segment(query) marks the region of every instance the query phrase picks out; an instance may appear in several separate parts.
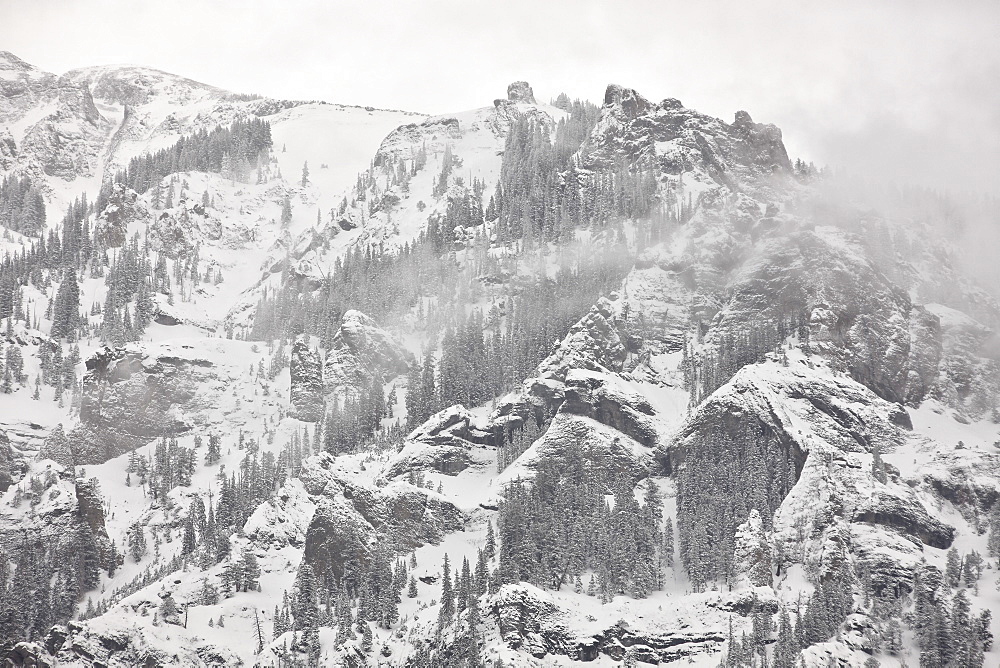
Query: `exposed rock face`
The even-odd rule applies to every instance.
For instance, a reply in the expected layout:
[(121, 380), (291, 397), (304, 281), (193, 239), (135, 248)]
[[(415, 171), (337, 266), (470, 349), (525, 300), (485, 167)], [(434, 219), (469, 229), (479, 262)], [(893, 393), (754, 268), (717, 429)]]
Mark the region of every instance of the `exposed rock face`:
[(636, 481), (648, 475), (653, 466), (653, 452), (623, 433), (595, 420), (560, 410), (554, 417), (543, 435), (503, 473), (504, 479), (527, 478), (541, 465), (545, 463), (568, 461), (574, 456), (581, 455), (595, 466), (599, 466), (612, 477)]
[(30, 153), (39, 163), (44, 174), (70, 181), (79, 176), (93, 176), (99, 161), (101, 148), (114, 127), (113, 123), (102, 116), (96, 107), (89, 88), (84, 85), (76, 85), (60, 78), (57, 88), (49, 93), (56, 101), (56, 111), (28, 129), (22, 141), (22, 153)]
[(534, 104), (536, 103), (531, 86), (525, 81), (517, 81), (510, 84), (507, 89), (507, 96), (508, 100), (517, 103), (525, 103)]
[(8, 557), (16, 558), (25, 542), (27, 536), (52, 546), (68, 544), (75, 547), (85, 531), (91, 534), (97, 547), (97, 557), (100, 568), (106, 570), (115, 568), (121, 563), (107, 531), (103, 508), (104, 500), (92, 482), (81, 478), (73, 479), (72, 470), (64, 470), (56, 466), (52, 466), (47, 470), (40, 472), (26, 489), (25, 496), (34, 511), (14, 524), (9, 521), (10, 506), (3, 507), (4, 522), (0, 522), (0, 545), (4, 546)]
[(126, 241), (128, 225), (134, 221), (146, 221), (150, 215), (143, 203), (138, 200), (138, 194), (122, 184), (115, 184), (109, 197), (108, 204), (99, 216), (95, 224), (95, 233), (105, 246), (113, 248), (120, 248)]
[(650, 110), (653, 106), (649, 101), (633, 89), (623, 87), (616, 84), (609, 84), (606, 90), (604, 98), (604, 105), (607, 107), (620, 107), (623, 114), (629, 119), (633, 119)]
[(229, 380), (242, 371), (231, 368), (235, 362), (231, 349), (241, 344), (220, 339), (211, 346), (200, 346), (198, 352), (181, 340), (158, 345), (131, 344), (119, 349), (104, 348), (86, 361), (87, 370), (84, 376), (80, 413), (81, 424), (68, 435), (76, 465), (100, 463), (158, 437), (179, 435), (197, 424), (205, 424), (218, 418), (217, 408), (231, 408), (228, 400), (224, 399)]
[(376, 540), (389, 541), (396, 552), (405, 552), (428, 543), (438, 544), (446, 532), (458, 530), (464, 526), (464, 518), (458, 508), (435, 493), (400, 482), (379, 488), (369, 487), (352, 482), (350, 473), (339, 468), (334, 457), (324, 453), (308, 460), (303, 466), (301, 477), (303, 487), (317, 506), (306, 533), (304, 558), (320, 572), (331, 571), (340, 578), (367, 562)]
[(290, 371), (291, 381), (290, 392), (291, 416), (303, 421), (314, 422), (321, 420), (323, 416), (325, 408), (323, 393), (323, 371), (318, 352), (311, 350), (307, 342), (296, 341), (292, 349), (290, 361)]
[(806, 230), (767, 241), (759, 252), (746, 261), (731, 281), (731, 296), (715, 322), (722, 328), (738, 328), (756, 320), (773, 322), (793, 314), (808, 313), (811, 350), (830, 356), (836, 367), (849, 371), (854, 378), (887, 400), (900, 403), (906, 395), (909, 368), (911, 304), (908, 295), (874, 269), (863, 255), (845, 250), (835, 239)]
[(663, 172), (676, 175), (694, 169), (702, 170), (719, 185), (731, 185), (779, 170), (788, 172), (791, 168), (778, 128), (772, 125), (755, 124), (745, 112), (738, 113), (733, 126), (685, 107), (673, 97), (657, 104), (651, 102), (634, 90), (612, 83), (606, 90), (601, 118), (590, 139), (595, 152), (592, 157), (597, 163), (606, 164), (615, 155), (636, 159), (643, 156), (656, 158)]
[(335, 394), (356, 393), (369, 386), (376, 375), (386, 380), (407, 372), (414, 361), (413, 355), (392, 338), (388, 333), (378, 327), (372, 319), (359, 311), (349, 310), (344, 315), (340, 328), (334, 336), (329, 353), (323, 366), (323, 376), (326, 392)]
[(448, 116), (440, 116), (427, 119), (420, 123), (410, 123), (402, 125), (388, 135), (382, 142), (375, 156), (374, 164), (379, 165), (399, 157), (412, 158), (422, 145), (427, 145), (427, 150), (443, 150), (445, 146), (463, 137), (459, 119)]
[(77, 503), (77, 512), (90, 529), (94, 536), (100, 552), (100, 563), (102, 568), (106, 570), (117, 566), (118, 555), (115, 551), (107, 531), (103, 506), (103, 499), (98, 490), (92, 482), (78, 477), (75, 482), (75, 492)]
[(386, 468), (385, 479), (391, 479), (411, 471), (434, 470), (449, 475), (454, 475), (474, 465), (481, 464), (483, 447), (492, 443), (492, 433), (475, 428), (472, 414), (459, 404), (438, 412), (410, 434), (402, 450), (392, 458)]
[[(497, 622), (502, 639), (507, 645), (540, 659), (553, 655), (562, 655), (576, 661), (596, 661), (603, 655), (618, 661), (623, 659), (627, 650), (631, 649), (639, 661), (654, 664), (668, 663), (688, 656), (719, 651), (727, 637), (730, 622), (737, 628), (746, 621), (740, 618), (756, 610), (777, 611), (777, 603), (772, 592), (765, 588), (724, 594), (714, 593), (689, 602), (694, 606), (682, 614), (651, 609), (643, 625), (629, 623), (622, 619), (615, 624), (599, 623), (582, 619), (579, 611), (562, 607), (556, 599), (548, 593), (526, 584), (506, 584), (488, 599), (487, 609)], [(734, 620), (730, 612), (738, 613)]]
[(907, 588), (913, 572), (905, 567), (918, 562), (921, 544), (940, 548), (950, 546), (955, 531), (932, 516), (912, 488), (890, 472), (887, 483), (878, 482), (871, 473), (871, 451), (876, 446), (888, 452), (906, 442), (909, 419), (902, 407), (884, 401), (867, 388), (848, 378), (832, 378), (804, 367), (782, 367), (771, 363), (746, 366), (728, 383), (703, 402), (683, 426), (676, 441), (668, 448), (670, 470), (682, 464), (685, 444), (704, 430), (732, 428), (734, 437), (748, 420), (757, 421), (763, 433), (791, 449), (799, 472), (798, 479), (774, 515), (774, 542), (782, 545), (779, 554), (799, 554), (802, 561), (821, 570), (832, 567), (849, 552), (876, 555), (886, 545), (900, 553), (899, 568), (889, 570), (881, 560), (871, 566), (878, 571), (878, 587), (897, 583)]
[[(622, 411), (613, 408), (608, 400), (611, 395), (604, 386), (621, 386), (614, 383), (612, 371), (622, 371), (627, 351), (618, 330), (621, 301), (615, 301), (603, 298), (581, 320), (575, 324), (557, 348), (537, 367), (537, 376), (526, 380), (518, 394), (500, 404), (491, 415), (491, 423), (496, 426), (512, 423), (523, 423), (532, 418), (539, 422), (556, 411), (570, 392), (573, 396), (573, 412), (611, 420), (614, 413), (620, 415)], [(605, 375), (603, 380), (596, 376), (578, 375), (574, 377), (572, 390), (567, 390), (568, 376), (573, 370), (586, 370)], [(650, 436), (647, 432), (640, 440), (647, 442)], [(605, 406), (599, 411), (597, 405), (603, 402)]]
[(940, 358), (938, 366), (938, 380), (930, 395), (967, 416), (975, 419), (990, 415), (997, 405), (1000, 397), (1000, 364), (996, 359), (996, 339), (993, 331), (980, 322), (961, 312), (936, 304), (928, 304), (925, 309), (940, 322)]
[(595, 371), (620, 371), (627, 353), (621, 337), (616, 327), (618, 316), (617, 305), (610, 300), (602, 298), (578, 323), (573, 326), (556, 351), (539, 366), (539, 375), (562, 380), (571, 368), (588, 369)]
[(762, 124), (754, 123), (747, 111), (737, 111), (732, 126), (735, 136), (741, 140), (736, 144), (734, 154), (737, 161), (745, 165), (758, 165), (765, 166), (770, 165), (775, 169), (788, 169), (791, 165), (786, 151), (783, 144), (781, 130), (773, 124)]
[(112, 624), (98, 620), (84, 623), (70, 622), (65, 626), (54, 626), (41, 642), (19, 643), (7, 657), (7, 665), (17, 668), (42, 668), (60, 666), (181, 666), (188, 668), (207, 666), (214, 668), (241, 665), (239, 657), (227, 649), (212, 645), (194, 636), (187, 636), (179, 643), (173, 638), (167, 639), (134, 625)]
[(905, 398), (907, 405), (914, 406), (918, 405), (930, 391), (936, 382), (939, 374), (939, 365), (942, 353), (940, 319), (922, 307), (915, 306), (910, 313), (910, 356)]
[[(682, 461), (685, 444), (699, 432), (710, 427), (731, 430), (734, 438), (745, 420), (758, 420), (763, 434), (772, 436), (784, 445), (793, 446), (799, 467), (812, 447), (822, 444), (843, 452), (869, 452), (874, 442), (880, 443), (885, 451), (903, 442), (903, 437), (895, 424), (909, 419), (902, 408), (884, 401), (867, 388), (848, 379), (832, 379), (801, 365), (786, 368), (772, 363), (744, 367), (724, 386), (702, 403), (681, 428), (678, 438), (668, 449), (674, 467)], [(809, 425), (810, 433), (800, 435), (799, 420)]]
[(879, 489), (863, 503), (858, 506), (853, 517), (854, 521), (889, 527), (914, 538), (927, 545), (940, 549), (950, 548), (955, 533), (955, 529), (930, 516), (926, 509), (919, 503), (915, 503), (915, 498), (904, 494), (899, 494), (899, 490), (887, 490)]
[(575, 369), (567, 374), (565, 384), (565, 401), (561, 409), (566, 412), (591, 418), (615, 429), (647, 447), (654, 447), (657, 443), (659, 434), (654, 421), (655, 411), (647, 399), (641, 394), (629, 388), (616, 376)]
[[(113, 350), (106, 348), (86, 361), (87, 372), (84, 377), (80, 415), (81, 426), (70, 435), (77, 464), (99, 463), (159, 436), (180, 434), (190, 428), (190, 424), (176, 406), (188, 402), (199, 392), (203, 374), (194, 372), (183, 359), (148, 360), (143, 351), (134, 347)], [(204, 362), (204, 367), (211, 367), (210, 363)]]
[(373, 528), (363, 520), (348, 502), (331, 500), (319, 505), (307, 529), (304, 559), (322, 573), (331, 571), (338, 579), (364, 569), (371, 557), (371, 551), (376, 538)]
[(682, 351), (686, 333), (690, 330), (690, 321), (694, 304), (694, 295), (690, 292), (685, 279), (686, 268), (677, 262), (660, 247), (653, 247), (637, 257), (634, 268), (624, 283), (622, 297), (630, 309), (624, 318), (628, 330), (641, 335), (644, 352), (654, 354)]
[(0, 494), (5, 493), (13, 482), (12, 472), (13, 464), (13, 453), (9, 439), (4, 431), (0, 431)]

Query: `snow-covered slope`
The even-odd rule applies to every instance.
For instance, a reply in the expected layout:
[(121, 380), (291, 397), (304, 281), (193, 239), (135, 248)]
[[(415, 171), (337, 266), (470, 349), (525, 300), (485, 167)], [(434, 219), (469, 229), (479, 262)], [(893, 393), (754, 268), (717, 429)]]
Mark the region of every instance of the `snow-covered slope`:
[[(315, 291), (349, 250), (396, 252), (448, 213), (449, 201), (479, 190), (481, 205), (498, 193), (509, 130), (526, 119), (550, 141), (569, 111), (537, 102), (522, 81), (488, 107), (429, 118), (396, 112), (242, 96), (145, 68), (90, 68), (55, 77), (0, 53), (0, 108), (16, 150), (0, 167), (44, 180), (50, 207), (58, 209), (135, 156), (171, 145), (181, 136), (251, 116), (269, 121), (274, 144), (257, 180), (193, 171), (173, 173), (144, 194), (117, 185), (105, 209), (86, 218), (112, 255), (126, 253), (130, 238), (174, 283), (154, 293), (155, 317), (139, 340), (113, 349), (88, 336), (53, 384), (51, 355), (72, 349), (52, 338), (57, 271), (22, 286), (29, 310), (0, 340), (24, 352), (26, 378), (46, 377), (34, 399), (27, 380), (0, 397), (0, 547), (20, 573), (25, 555), (94, 550), (101, 561), (67, 625), (44, 617), (10, 654), (13, 666), (57, 659), (60, 665), (458, 666), (468, 650), (487, 665), (536, 666), (670, 664), (717, 666), (746, 652), (775, 665), (903, 666), (918, 663), (913, 601), (958, 555), (987, 554), (1000, 498), (999, 369), (990, 348), (1000, 311), (991, 296), (959, 277), (940, 237), (917, 243), (912, 221), (897, 211), (878, 216), (850, 202), (833, 215), (818, 176), (792, 167), (777, 129), (738, 111), (732, 124), (699, 113), (670, 98), (654, 104), (632, 89), (609, 85), (595, 124), (570, 162), (575, 179), (595, 178), (612, 199), (629, 170), (649, 170), (655, 213), (572, 230), (572, 248), (586, 263), (620, 241), (635, 255), (626, 277), (554, 341), (536, 341), (542, 361), (507, 393), (475, 406), (435, 405), (428, 421), (402, 432), (420, 353), (444, 365), (444, 347), (424, 316), (444, 303), (429, 290), (401, 322), (381, 323), (347, 305), (323, 347), (312, 329), (290, 341), (249, 341), (257, 300), (293, 283), (310, 317), (318, 317)], [(637, 515), (654, 517), (656, 573), (651, 591), (609, 590), (607, 570), (568, 564), (558, 582), (513, 578), (496, 542), (509, 494), (578, 464), (607, 484), (600, 501), (608, 516), (634, 496)], [(445, 328), (464, 327), (466, 310), (498, 308), (487, 338), (514, 336), (509, 304), (554, 272), (566, 247), (500, 241), (494, 218), (456, 234), (436, 262), (463, 267), (477, 242), (491, 259), (521, 253), (527, 260), (509, 275), (472, 276)], [(1000, 607), (995, 554), (981, 572), (934, 590), (942, 607), (966, 596), (974, 613)], [(95, 319), (109, 298), (104, 264), (80, 277), (81, 309)], [(463, 562), (477, 570), (466, 611), (446, 611), (445, 555), (458, 586)], [(378, 433), (357, 451), (340, 451), (341, 437), (371, 419)], [(633, 517), (607, 536), (588, 526), (569, 543), (620, 539)], [(526, 529), (541, 561), (564, 548)], [(791, 632), (768, 628), (787, 614), (802, 624), (790, 658)], [(706, 574), (704, 561), (724, 549), (723, 570)], [(837, 586), (836, 611), (816, 613)], [(12, 235), (2, 248), (24, 248), (27, 237)]]
[(312, 102), (278, 100), (252, 95), (240, 95), (158, 70), (132, 66), (103, 66), (74, 70), (59, 76), (45, 73), (4, 51), (0, 60), (4, 84), (0, 105), (0, 122), (13, 142), (14, 159), (2, 165), (2, 173), (27, 173), (46, 182), (50, 220), (57, 220), (71, 200), (86, 191), (93, 200), (102, 182), (136, 156), (169, 147), (182, 136), (232, 123), (236, 118), (260, 117), (272, 122), (276, 147), (291, 146), (291, 152), (278, 152), (279, 165), (292, 184), (300, 179), (303, 164), (309, 160), (318, 190), (327, 193), (341, 192), (368, 164), (374, 147), (395, 126), (423, 117), (413, 113)]

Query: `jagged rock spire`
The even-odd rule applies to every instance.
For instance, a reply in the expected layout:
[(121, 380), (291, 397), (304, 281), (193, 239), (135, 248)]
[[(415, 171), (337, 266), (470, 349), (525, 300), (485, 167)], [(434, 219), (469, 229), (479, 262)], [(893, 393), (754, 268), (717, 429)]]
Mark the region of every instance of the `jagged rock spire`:
[(517, 81), (510, 84), (507, 89), (508, 100), (517, 103), (527, 103), (534, 104), (536, 103), (531, 86), (525, 81)]

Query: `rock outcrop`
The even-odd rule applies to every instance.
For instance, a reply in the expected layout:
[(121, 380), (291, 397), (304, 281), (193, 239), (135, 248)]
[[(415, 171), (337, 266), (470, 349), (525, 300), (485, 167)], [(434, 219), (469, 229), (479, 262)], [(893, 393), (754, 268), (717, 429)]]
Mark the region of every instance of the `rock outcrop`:
[(781, 132), (776, 126), (755, 124), (745, 112), (738, 112), (732, 125), (685, 107), (678, 99), (668, 98), (659, 103), (650, 102), (635, 90), (612, 83), (606, 89), (601, 117), (591, 136), (590, 143), (595, 152), (589, 157), (599, 164), (610, 164), (615, 155), (633, 160), (645, 157), (656, 159), (663, 173), (675, 175), (694, 170), (702, 172), (717, 184), (732, 187), (750, 182), (759, 177), (779, 172), (790, 173), (791, 165), (782, 141)]
[(372, 319), (359, 311), (350, 310), (343, 314), (342, 324), (335, 335), (323, 366), (323, 380), (327, 394), (342, 395), (346, 393), (356, 394), (365, 390), (376, 376), (384, 380), (406, 373), (414, 362), (413, 355), (387, 333), (378, 327)]
[(502, 640), (509, 647), (542, 659), (548, 656), (561, 655), (575, 661), (596, 661), (603, 655), (620, 662), (630, 648), (637, 660), (656, 665), (672, 662), (692, 655), (718, 652), (727, 638), (730, 625), (735, 629), (747, 624), (744, 617), (755, 611), (776, 612), (778, 607), (772, 590), (763, 588), (723, 594), (715, 593), (697, 596), (686, 601), (691, 607), (670, 611), (653, 606), (647, 611), (638, 604), (635, 610), (627, 609), (630, 603), (621, 603), (623, 609), (612, 610), (618, 622), (599, 621), (563, 604), (553, 594), (523, 583), (504, 585), (487, 600), (486, 608), (498, 626)]
[(355, 572), (369, 561), (376, 540), (389, 542), (394, 552), (403, 553), (429, 543), (437, 544), (446, 533), (464, 528), (464, 516), (454, 505), (433, 492), (401, 482), (375, 488), (352, 481), (353, 475), (339, 468), (334, 457), (325, 453), (311, 458), (304, 463), (301, 475), (302, 485), (316, 506), (305, 537), (304, 558), (322, 571), (329, 569), (339, 577)]
[(622, 479), (636, 481), (648, 475), (654, 467), (653, 451), (621, 432), (591, 418), (560, 411), (552, 419), (547, 429), (504, 473), (502, 479), (507, 480), (530, 477), (537, 468), (545, 463), (568, 462), (572, 457), (583, 456), (589, 463), (606, 471), (612, 479)]
[[(613, 300), (603, 298), (582, 318), (574, 325), (552, 353), (540, 364), (534, 376), (523, 383), (520, 392), (500, 403), (491, 416), (491, 424), (495, 426), (524, 423), (531, 419), (538, 421), (553, 414), (562, 404), (569, 392), (573, 395), (572, 411), (585, 415), (610, 417), (614, 410), (606, 400), (611, 396), (604, 386), (620, 386), (613, 379), (613, 372), (621, 371), (628, 353), (619, 332), (621, 301), (615, 293)], [(572, 389), (567, 389), (569, 374), (575, 370), (596, 372), (591, 376), (581, 375), (574, 376)], [(603, 401), (604, 408), (599, 410), (597, 405)]]
[(101, 241), (104, 246), (112, 248), (119, 248), (125, 243), (128, 233), (129, 224), (136, 221), (147, 222), (151, 213), (139, 199), (136, 192), (122, 184), (114, 184), (108, 199), (108, 203), (95, 222), (95, 234)]
[(13, 463), (14, 465), (13, 452), (10, 443), (10, 441), (5, 432), (0, 431), (0, 494), (6, 492), (13, 482)]
[[(0, 542), (9, 558), (16, 560), (22, 548), (33, 546), (24, 540), (28, 536), (53, 548), (60, 546), (71, 550), (96, 549), (96, 554), (91, 555), (102, 570), (114, 570), (120, 563), (120, 558), (108, 534), (103, 507), (104, 499), (92, 481), (81, 478), (74, 479), (72, 470), (50, 465), (45, 470), (32, 474), (19, 491), (17, 497), (10, 504), (3, 507), (1, 514), (6, 521), (12, 516), (18, 516), (17, 522), (0, 521)], [(23, 502), (30, 506), (30, 511), (19, 507)]]
[(325, 408), (322, 364), (317, 351), (312, 350), (305, 341), (296, 341), (292, 348), (290, 363), (290, 416), (307, 422), (317, 422), (323, 418)]
[[(846, 553), (848, 543), (857, 553), (877, 554), (884, 545), (902, 554), (898, 564), (916, 564), (922, 545), (945, 549), (951, 545), (955, 530), (932, 516), (912, 488), (890, 472), (883, 484), (872, 475), (872, 452), (876, 447), (885, 453), (903, 445), (908, 438), (909, 417), (901, 406), (886, 402), (869, 389), (848, 378), (833, 378), (803, 366), (785, 367), (770, 363), (743, 367), (732, 380), (704, 401), (683, 425), (675, 441), (662, 451), (669, 458), (664, 467), (672, 471), (683, 464), (685, 445), (715, 429), (730, 430), (734, 439), (748, 422), (756, 422), (761, 433), (788, 448), (796, 467), (798, 478), (774, 515), (774, 540), (781, 555), (799, 554), (802, 561), (820, 570), (834, 566), (837, 552), (830, 549), (831, 542), (843, 546), (840, 552)], [(903, 566), (890, 572), (883, 563), (872, 563), (872, 569), (879, 572), (877, 587), (898, 584), (907, 588), (913, 572)]]
[(101, 463), (161, 436), (176, 436), (188, 431), (195, 425), (208, 425), (234, 409), (234, 401), (225, 395), (231, 389), (230, 382), (244, 372), (235, 352), (250, 345), (219, 338), (208, 345), (199, 345), (197, 349), (181, 340), (160, 344), (131, 344), (115, 349), (106, 347), (86, 360), (86, 372), (83, 378), (79, 425), (68, 436), (75, 463), (79, 465)]
[(94, 537), (99, 549), (101, 567), (106, 570), (112, 570), (118, 566), (119, 557), (107, 532), (104, 509), (104, 500), (93, 481), (77, 477), (75, 481), (75, 493), (77, 504), (77, 513), (87, 526)]
[(413, 471), (434, 470), (447, 475), (455, 475), (471, 466), (484, 464), (489, 458), (483, 456), (485, 447), (493, 444), (493, 435), (488, 431), (477, 428), (471, 413), (459, 404), (439, 411), (409, 435), (401, 451), (392, 458), (386, 466), (385, 479), (391, 479)]
[(52, 668), (59, 666), (180, 666), (193, 668), (203, 666), (218, 668), (242, 664), (240, 658), (228, 649), (210, 644), (197, 637), (184, 635), (184, 640), (180, 643), (133, 624), (109, 624), (99, 619), (95, 622), (70, 622), (64, 626), (54, 626), (40, 642), (23, 642), (16, 645), (6, 658), (6, 664), (12, 668)]
[(507, 99), (512, 102), (519, 103), (525, 103), (534, 104), (536, 103), (531, 86), (525, 81), (517, 81), (510, 84), (507, 88)]

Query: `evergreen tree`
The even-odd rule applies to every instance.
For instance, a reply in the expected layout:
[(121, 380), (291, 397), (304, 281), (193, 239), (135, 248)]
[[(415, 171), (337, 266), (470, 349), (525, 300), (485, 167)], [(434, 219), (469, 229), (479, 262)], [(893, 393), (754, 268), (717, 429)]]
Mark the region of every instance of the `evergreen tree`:
[(51, 333), (54, 338), (73, 337), (79, 325), (80, 293), (74, 269), (67, 269), (56, 295), (52, 315), (53, 319)]
[(442, 569), (442, 587), (441, 606), (439, 612), (438, 623), (442, 626), (450, 623), (454, 616), (455, 612), (455, 604), (453, 586), (450, 565), (448, 555), (445, 553)]

